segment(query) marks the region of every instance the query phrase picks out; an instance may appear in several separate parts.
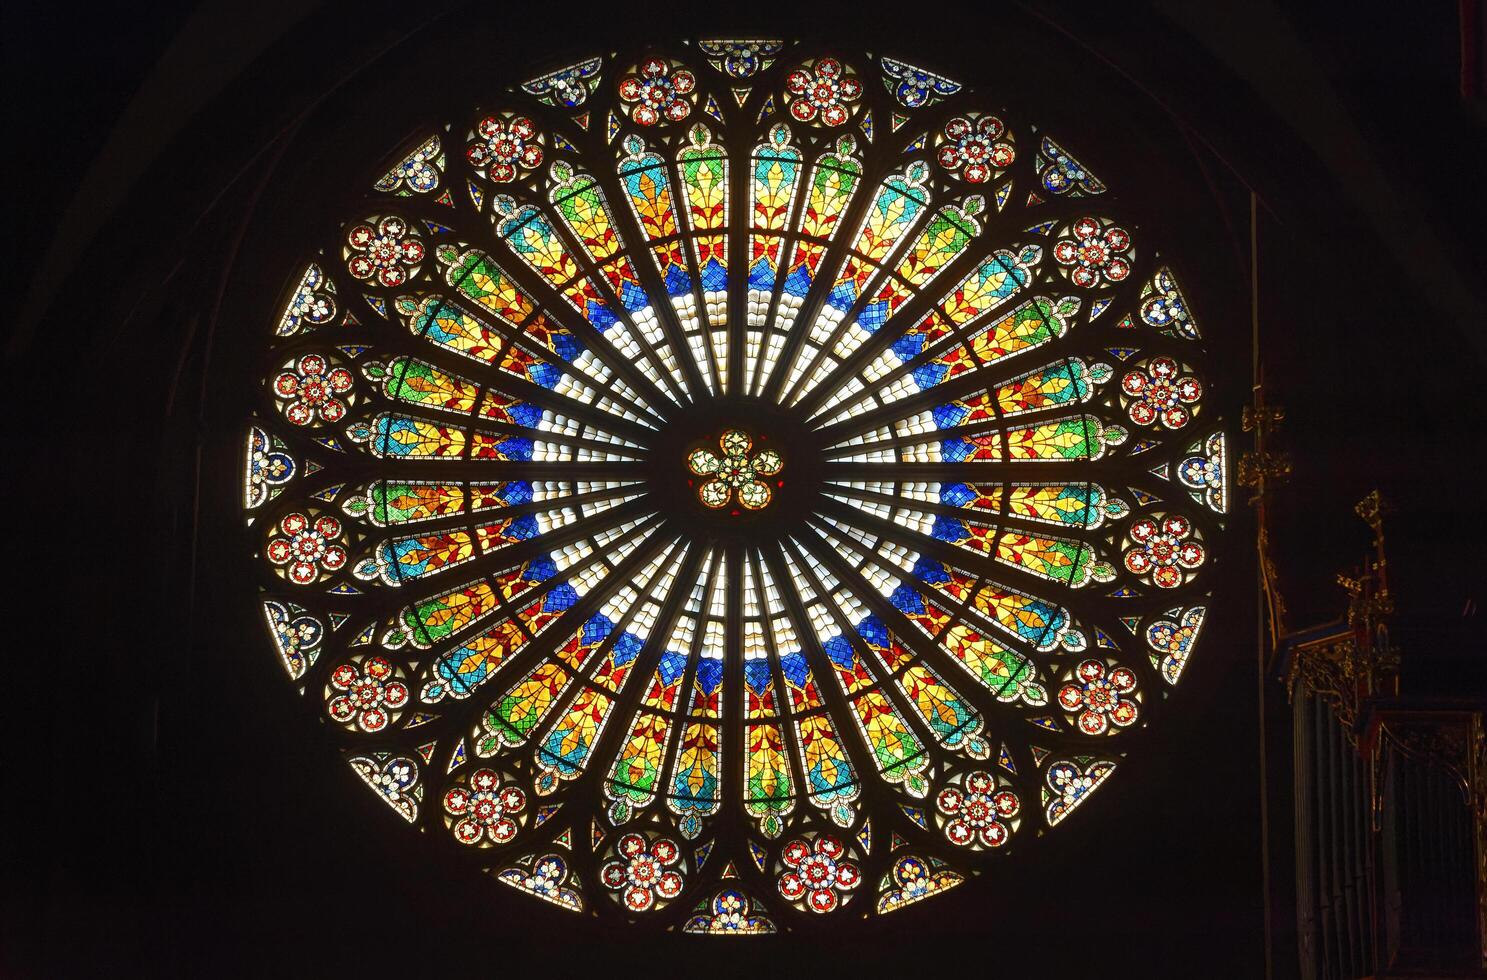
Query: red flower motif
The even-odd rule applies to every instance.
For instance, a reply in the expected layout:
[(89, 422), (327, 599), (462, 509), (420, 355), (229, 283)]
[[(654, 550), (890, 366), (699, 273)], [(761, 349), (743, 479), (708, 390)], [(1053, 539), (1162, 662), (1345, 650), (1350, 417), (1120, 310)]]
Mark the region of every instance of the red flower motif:
[(788, 869), (777, 879), (780, 895), (793, 902), (804, 898), (810, 910), (819, 913), (829, 912), (848, 899), (861, 880), (861, 873), (856, 863), (845, 859), (846, 849), (836, 837), (822, 833), (812, 844), (803, 839), (796, 839), (786, 844), (781, 859)]
[(1097, 735), (1106, 733), (1112, 723), (1119, 728), (1128, 727), (1138, 719), (1138, 707), (1135, 701), (1124, 696), (1133, 692), (1136, 687), (1136, 675), (1129, 669), (1122, 666), (1107, 671), (1106, 665), (1097, 660), (1090, 659), (1080, 663), (1075, 672), (1075, 679), (1063, 685), (1058, 694), (1058, 699), (1063, 708), (1071, 713), (1078, 712), (1077, 725), (1084, 734)]
[(386, 658), (375, 656), (363, 660), (359, 667), (353, 662), (342, 663), (331, 673), (329, 684), (330, 699), (327, 707), (331, 718), (349, 728), (356, 727), (366, 732), (381, 731), (408, 701), (410, 694), (408, 686), (395, 678), (396, 670)]
[(600, 878), (606, 887), (620, 894), (625, 907), (631, 912), (642, 912), (676, 897), (683, 889), (683, 877), (674, 867), (680, 859), (680, 850), (674, 841), (662, 837), (650, 844), (642, 834), (630, 833), (622, 837), (616, 845), (617, 857), (602, 868)]
[(497, 773), (490, 769), (478, 769), (469, 777), (469, 787), (457, 785), (447, 791), (444, 798), (444, 809), (449, 816), (456, 819), (452, 826), (453, 835), (461, 844), (476, 845), (487, 839), (493, 844), (503, 844), (513, 840), (519, 828), (516, 818), (527, 806), (527, 798), (523, 789), (511, 784), (503, 785)]
[(1152, 425), (1158, 420), (1169, 429), (1180, 429), (1188, 423), (1192, 414), (1186, 406), (1196, 403), (1202, 395), (1202, 383), (1193, 375), (1183, 374), (1177, 362), (1169, 357), (1156, 357), (1144, 369), (1138, 366), (1122, 378), (1122, 390), (1129, 400), (1128, 413), (1131, 420), (1139, 425)]
[(1054, 248), (1055, 259), (1061, 265), (1072, 268), (1069, 275), (1075, 285), (1086, 288), (1096, 286), (1102, 278), (1111, 283), (1122, 281), (1131, 273), (1130, 261), (1123, 253), (1127, 252), (1131, 244), (1130, 235), (1123, 229), (1113, 225), (1104, 227), (1098, 219), (1091, 217), (1082, 217), (1073, 225), (1073, 237), (1060, 240)]
[(333, 572), (343, 567), (348, 559), (346, 550), (339, 541), (342, 529), (338, 519), (324, 514), (312, 521), (303, 513), (292, 513), (285, 516), (278, 525), (278, 534), (270, 537), (265, 550), (266, 556), (271, 563), (281, 568), (280, 573), (297, 585), (310, 585), (320, 578), (323, 572)]
[(507, 183), (515, 180), (521, 170), (530, 170), (542, 162), (543, 154), (535, 124), (529, 117), (517, 117), (506, 120), (496, 116), (487, 116), (477, 124), (476, 131), (478, 138), (467, 145), (467, 159), (477, 170), (487, 175), (492, 182)]
[(856, 102), (861, 96), (863, 89), (860, 79), (836, 59), (828, 57), (796, 68), (786, 78), (786, 89), (794, 96), (790, 105), (791, 116), (802, 122), (812, 122), (818, 119), (825, 125), (834, 127), (846, 124), (850, 115), (849, 103)]
[(983, 770), (966, 774), (963, 786), (948, 785), (936, 796), (936, 809), (946, 818), (944, 830), (948, 840), (957, 845), (993, 848), (1003, 846), (1012, 834), (1008, 821), (1020, 811), (1020, 802), (1014, 793), (1006, 789), (997, 789), (995, 777)]
[(637, 72), (624, 76), (619, 82), (618, 93), (622, 101), (634, 104), (630, 110), (631, 119), (640, 126), (652, 126), (664, 120), (675, 123), (686, 119), (691, 110), (690, 94), (695, 90), (696, 80), (692, 72), (678, 65), (673, 65), (664, 59), (652, 58), (640, 65)]
[(1000, 141), (1006, 129), (1001, 120), (994, 116), (982, 116), (973, 120), (966, 117), (954, 117), (945, 124), (937, 154), (938, 161), (943, 168), (970, 183), (985, 183), (994, 173), (1012, 165), (1016, 153), (1011, 143)]
[(304, 426), (311, 424), (316, 418), (325, 423), (334, 423), (343, 418), (347, 410), (346, 402), (337, 397), (351, 391), (354, 379), (351, 373), (343, 367), (330, 368), (326, 358), (318, 354), (305, 354), (297, 363), (292, 362), (275, 378), (273, 386), (276, 396), (288, 403), (280, 405), (284, 415), (293, 425)]
[(354, 226), (348, 233), (348, 250), (353, 253), (348, 259), (348, 270), (355, 279), (364, 281), (373, 279), (383, 287), (394, 288), (406, 282), (424, 258), (425, 250), (423, 243), (407, 222), (395, 215), (381, 218), (375, 228), (367, 222)]
[(1194, 530), (1187, 519), (1173, 514), (1162, 519), (1160, 525), (1153, 518), (1144, 518), (1134, 523), (1128, 534), (1134, 546), (1125, 552), (1124, 561), (1126, 568), (1133, 573), (1142, 576), (1150, 575), (1151, 581), (1160, 588), (1176, 588), (1185, 578), (1183, 571), (1196, 569), (1203, 564), (1206, 554), (1202, 544), (1195, 540), (1188, 540)]

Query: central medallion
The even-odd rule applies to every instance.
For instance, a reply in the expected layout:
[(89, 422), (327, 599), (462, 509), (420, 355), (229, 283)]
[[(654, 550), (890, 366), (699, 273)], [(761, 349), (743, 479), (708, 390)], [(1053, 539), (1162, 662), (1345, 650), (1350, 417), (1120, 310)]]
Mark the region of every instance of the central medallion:
[(766, 478), (776, 476), (783, 468), (783, 459), (777, 451), (768, 448), (755, 453), (753, 437), (739, 429), (729, 428), (717, 440), (722, 456), (707, 448), (694, 449), (687, 457), (688, 469), (696, 476), (705, 478), (697, 490), (699, 500), (709, 508), (720, 509), (729, 505), (734, 499), (746, 509), (757, 511), (767, 507), (774, 496)]

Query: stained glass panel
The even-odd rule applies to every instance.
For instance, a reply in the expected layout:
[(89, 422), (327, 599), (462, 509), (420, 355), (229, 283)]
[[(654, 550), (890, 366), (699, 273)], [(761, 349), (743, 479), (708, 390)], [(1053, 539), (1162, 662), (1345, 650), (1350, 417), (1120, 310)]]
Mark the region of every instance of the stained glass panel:
[(599, 54), (528, 73), (460, 118), (435, 119), (357, 178), (364, 193), (342, 222), (286, 260), (282, 293), (266, 298), (261, 396), (242, 433), (241, 507), (250, 526), (266, 647), (308, 709), (334, 730), (344, 763), (398, 817), (509, 887), (558, 907), (703, 935), (757, 935), (894, 911), (945, 893), (1083, 812), (1199, 662), (1231, 501), (1229, 434), (1199, 323), (1203, 289), (1099, 177), (1099, 149), (1044, 131), (967, 80), (909, 61), (743, 36)]

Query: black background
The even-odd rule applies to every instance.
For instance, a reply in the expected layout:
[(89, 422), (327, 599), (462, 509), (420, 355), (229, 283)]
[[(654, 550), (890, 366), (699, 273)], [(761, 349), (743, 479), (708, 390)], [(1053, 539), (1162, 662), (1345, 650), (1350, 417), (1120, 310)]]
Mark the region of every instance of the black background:
[[(1455, 693), (1484, 687), (1483, 590), (1484, 211), (1481, 109), (1460, 100), (1457, 9), (1448, 3), (1379, 8), (1387, 18), (1340, 0), (1279, 11), (1265, 3), (1216, 12), (1177, 4), (1061, 5), (1056, 15), (1010, 4), (969, 13), (857, 3), (690, 17), (660, 6), (499, 6), (147, 4), (89, 9), (11, 5), (3, 27), (11, 172), (7, 228), (7, 511), (17, 589), (8, 654), (6, 791), (3, 967), (13, 975), (394, 974), (623, 971), (712, 972), (931, 966), (973, 974), (1259, 976), (1264, 961), (1251, 561), (1240, 539), (1225, 574), (1228, 600), (1163, 735), (1169, 748), (1135, 760), (1040, 857), (864, 928), (746, 943), (599, 931), (444, 862), (342, 769), (288, 697), (242, 586), (230, 459), (247, 388), (232, 366), (254, 349), (289, 260), (275, 244), (339, 216), (333, 199), (307, 204), (328, 174), (352, 173), (413, 128), (419, 102), (466, 106), (481, 76), (505, 83), (539, 58), (638, 38), (746, 28), (903, 52), (970, 79), (1093, 149), (1086, 162), (1194, 262), (1196, 304), (1215, 346), (1233, 361), (1224, 396), (1236, 406), (1248, 389), (1248, 190), (1261, 194), (1262, 352), (1297, 473), (1276, 504), (1274, 539), (1295, 626), (1334, 617), (1343, 605), (1331, 576), (1360, 558), (1368, 540), (1350, 505), (1375, 486), (1397, 505), (1388, 525), (1409, 691)], [(1291, 974), (1283, 691), (1272, 684), (1273, 916), (1278, 974)]]

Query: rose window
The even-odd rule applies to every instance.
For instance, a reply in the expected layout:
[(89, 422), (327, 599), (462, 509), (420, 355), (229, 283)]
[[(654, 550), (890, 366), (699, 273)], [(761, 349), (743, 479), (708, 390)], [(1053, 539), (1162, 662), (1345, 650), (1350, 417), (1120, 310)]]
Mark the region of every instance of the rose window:
[(1102, 786), (1159, 733), (1189, 671), (1202, 669), (1230, 492), (1225, 391), (1203, 342), (1211, 301), (1146, 216), (1165, 202), (1118, 195), (1099, 145), (1024, 117), (989, 85), (930, 66), (769, 37), (721, 37), (589, 55), (493, 80), (478, 104), (435, 117), (359, 175), (339, 221), (298, 242), (262, 323), (254, 408), (242, 424), (242, 502), (265, 647), (353, 773), (452, 864), (567, 913), (716, 936), (783, 932), (940, 901), (1071, 823), (1098, 820)]

